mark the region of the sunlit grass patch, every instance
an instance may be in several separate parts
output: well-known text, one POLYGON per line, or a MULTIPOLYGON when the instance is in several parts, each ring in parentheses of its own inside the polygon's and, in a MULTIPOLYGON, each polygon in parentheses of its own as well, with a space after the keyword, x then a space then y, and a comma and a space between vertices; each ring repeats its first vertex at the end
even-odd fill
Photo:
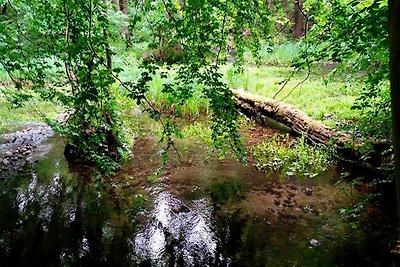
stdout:
POLYGON ((40 101, 36 102, 31 101, 23 107, 19 108, 10 108, 6 100, 6 99, 0 97, 0 132, 5 132, 12 131, 24 125, 33 122, 44 122, 44 117, 52 119, 56 118, 57 113, 61 111, 61 108, 57 106, 50 102, 44 102, 40 101))
MULTIPOLYGON (((303 82, 307 75, 306 71, 295 74, 280 93, 276 95, 275 99, 292 104, 305 112, 310 116, 336 128, 336 124, 345 121, 354 121, 360 118, 359 112, 351 109, 356 99, 360 93, 361 85, 355 82, 348 82, 344 79, 339 79, 329 82, 321 75, 319 70, 315 69, 308 79, 303 82)), ((266 66, 257 67, 255 66, 247 66, 242 73, 236 73, 235 68, 231 65, 226 65, 221 70, 225 75, 225 79, 229 86, 235 89, 241 88, 252 93, 272 98, 281 88, 284 80, 288 78, 291 74, 292 69, 288 67, 266 66)))

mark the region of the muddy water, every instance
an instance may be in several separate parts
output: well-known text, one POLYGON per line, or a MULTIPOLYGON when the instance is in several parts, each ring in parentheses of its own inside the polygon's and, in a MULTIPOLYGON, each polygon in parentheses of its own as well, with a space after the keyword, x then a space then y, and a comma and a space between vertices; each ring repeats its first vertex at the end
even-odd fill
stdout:
POLYGON ((348 206, 351 202, 350 196, 333 185, 337 178, 335 170, 313 179, 284 179, 276 175, 265 176, 255 170, 251 163, 246 167, 232 159, 213 160, 201 143, 191 142, 178 145, 184 161, 180 163, 172 156, 169 164, 158 180, 152 182, 147 179, 159 166, 158 148, 154 139, 137 141, 134 159, 113 179, 88 178, 85 174, 85 168, 81 166, 68 166, 63 157, 63 142, 55 136, 40 145, 34 155, 35 161, 27 164, 22 170, 0 182, 0 266, 397 266, 396 258, 387 253, 391 245, 392 221, 385 213, 364 218, 361 225, 355 228, 340 216, 339 209, 348 206))

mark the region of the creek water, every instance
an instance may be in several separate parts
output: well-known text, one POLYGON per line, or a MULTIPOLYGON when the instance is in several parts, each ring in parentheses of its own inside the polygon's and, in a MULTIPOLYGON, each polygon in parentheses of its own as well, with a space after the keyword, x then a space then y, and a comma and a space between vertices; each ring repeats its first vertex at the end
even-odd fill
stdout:
POLYGON ((391 216, 382 211, 367 216, 357 228, 340 216, 339 209, 349 207, 351 199, 346 189, 340 190, 334 184, 338 177, 334 170, 312 179, 283 178, 274 173, 268 176, 255 170, 252 164, 245 166, 232 159, 219 160, 207 157, 207 149, 203 148, 201 143, 180 144, 184 162, 179 162, 172 157, 169 164, 158 179, 151 181, 147 178, 160 166, 155 139, 148 139, 137 142, 134 157, 115 177, 105 179, 87 176, 85 167, 69 165, 63 157, 64 142, 59 137, 51 137, 34 152, 32 161, 0 182, 0 266, 399 266, 396 257, 389 253, 393 232, 391 216))

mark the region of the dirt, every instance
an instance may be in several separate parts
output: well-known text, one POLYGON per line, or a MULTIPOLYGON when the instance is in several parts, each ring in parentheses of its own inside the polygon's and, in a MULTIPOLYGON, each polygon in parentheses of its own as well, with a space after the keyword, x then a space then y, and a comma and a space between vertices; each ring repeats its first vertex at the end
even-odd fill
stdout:
POLYGON ((245 141, 246 147, 256 146, 268 140, 273 139, 279 136, 284 138, 286 142, 282 142, 282 145, 289 145, 296 138, 290 135, 285 135, 277 129, 270 128, 259 126, 255 126, 257 127, 249 127, 241 130, 241 132, 245 138, 246 142, 245 141))

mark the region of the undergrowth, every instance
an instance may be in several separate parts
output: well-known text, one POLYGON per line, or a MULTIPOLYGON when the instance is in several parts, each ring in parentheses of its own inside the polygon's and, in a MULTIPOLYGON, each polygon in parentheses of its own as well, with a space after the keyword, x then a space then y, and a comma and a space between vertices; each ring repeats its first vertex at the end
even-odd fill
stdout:
POLYGON ((304 136, 301 137, 292 142, 288 140, 288 135, 285 137, 278 136, 259 145, 251 148, 251 152, 256 160, 256 167, 260 170, 267 173, 278 171, 290 176, 294 175, 299 176, 314 177, 326 170, 328 166, 332 163, 329 151, 326 148, 319 146, 308 145, 304 136))
MULTIPOLYGON (((342 129, 344 125, 352 124, 360 120, 361 116, 360 111, 351 109, 355 101, 360 94, 362 86, 354 80, 348 81, 344 78, 338 78, 333 80, 329 80, 322 74, 323 70, 318 69, 314 69, 310 77, 306 81, 302 82, 307 76, 306 72, 300 72, 294 75, 284 88, 275 98, 276 99, 293 105, 300 109, 313 118, 322 122, 331 127, 342 129), (298 84, 300 84, 294 91, 293 88, 298 84)), ((221 72, 225 74, 226 83, 233 89, 242 88, 246 91, 269 98, 273 98, 275 94, 282 86, 283 81, 291 75, 291 68, 282 66, 247 66, 243 72, 238 73, 233 65, 228 64, 224 66, 221 72)))

